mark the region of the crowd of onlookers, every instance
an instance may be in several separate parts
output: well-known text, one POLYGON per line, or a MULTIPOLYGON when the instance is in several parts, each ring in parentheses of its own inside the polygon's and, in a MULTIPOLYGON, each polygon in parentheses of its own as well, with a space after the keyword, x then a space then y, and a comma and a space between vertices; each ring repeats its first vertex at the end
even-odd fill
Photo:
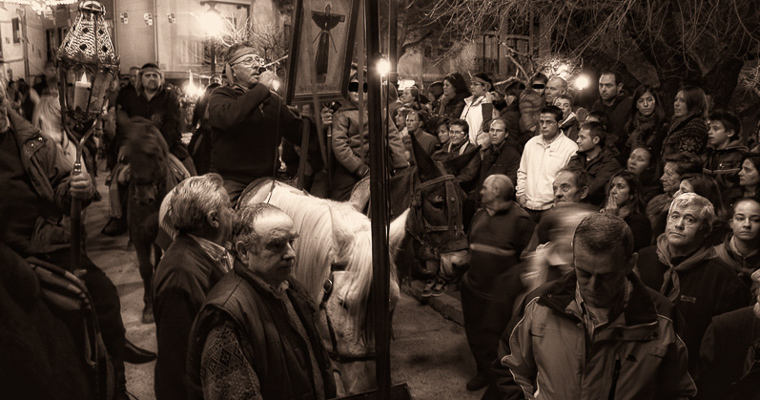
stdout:
MULTIPOLYGON (((619 74, 605 70, 598 80, 599 99, 587 110, 578 106, 565 78, 536 74, 526 85, 518 81, 496 85, 487 73, 449 75, 423 89, 415 83, 387 92, 389 165, 396 172, 416 164, 413 139, 434 161, 447 161, 467 153, 475 156, 454 175, 467 196, 460 211, 469 240, 470 266, 453 274, 430 259, 413 268, 413 276, 425 281, 422 297, 442 296, 454 282, 460 288, 468 343, 476 361, 477 373, 466 385, 472 391, 488 386, 486 398, 542 398, 569 394, 568 398, 654 398, 748 398, 736 393, 760 393, 760 310, 753 310, 760 284, 760 132, 741 132, 741 120, 731 111, 714 109, 700 87, 684 86, 676 93, 670 117, 658 89, 643 85, 628 93, 619 74)), ((120 154, 124 127, 132 118, 146 117, 160 130, 173 156, 191 174, 218 173, 181 186, 199 197, 214 195, 214 203, 229 205, 256 178, 282 173, 295 175, 300 155, 308 154, 305 187, 314 195, 340 201, 350 200, 353 188, 369 175, 369 117, 360 106, 363 89, 357 73, 351 75, 345 104, 331 104, 316 112, 309 106, 293 111, 271 92, 274 75, 259 68, 265 64, 248 46, 233 46, 228 53, 228 83, 214 82, 196 105, 190 126, 194 135, 188 147, 182 140, 180 96, 167 85, 157 64, 130 69, 130 84, 119 90, 114 86, 102 128, 108 167, 112 219, 102 233, 115 235, 126 231, 126 199, 129 171, 120 154), (302 122, 312 129, 309 147, 300 153, 302 122)), ((202 218, 187 228, 183 244, 197 253, 198 262, 225 260, 215 279, 208 278, 185 316, 174 312, 187 302, 179 297, 148 299, 157 306, 156 318, 188 330, 211 285, 234 266, 223 246, 230 232, 202 218)), ((32 88, 20 80, 8 86, 6 95, 11 107, 42 130, 72 162, 73 143, 61 127, 53 64, 32 88)), ((253 329, 223 325, 203 333, 222 344, 237 329, 253 329)), ((178 250, 177 244, 164 264, 178 263, 190 250, 178 250)), ((170 348, 174 340, 165 328, 159 331, 159 347, 170 348)), ((159 369, 184 370, 159 356, 159 369)), ((309 336, 311 326, 300 326, 296 335, 309 336)), ((276 210, 261 211, 284 224, 276 210)), ((142 318, 152 322, 153 309, 142 318)), ((92 162, 85 168, 96 173, 92 162)))
MULTIPOLYGON (((417 86, 406 87, 400 95, 392 115, 402 138, 412 133, 416 137, 432 132, 439 141, 431 150, 432 158, 441 160, 468 151, 479 151, 471 172, 457 174, 460 185, 469 193, 463 212, 469 233, 471 262, 460 283, 467 336, 479 373, 467 383, 470 390, 492 385, 489 394, 512 392, 528 397, 544 392, 583 393, 584 379, 606 377, 562 363, 559 349, 557 365, 583 377, 566 383, 548 360, 528 359, 528 354, 515 355, 531 342, 535 347, 549 318, 539 305, 551 306, 546 293, 562 294, 567 272, 576 271, 578 295, 579 317, 588 330, 585 360, 590 362, 597 342, 596 330, 613 330, 616 302, 596 308, 582 284, 583 274, 594 275, 579 264, 576 226, 594 213, 620 217, 631 232, 630 252, 639 253, 630 270, 638 278, 627 278, 634 286, 642 284, 667 298, 677 311, 671 317, 688 355, 688 371, 696 386, 673 374, 673 381, 654 390, 675 390, 664 398, 691 397, 698 386, 700 399, 727 398, 739 385, 730 386, 758 366, 759 324, 750 307, 756 300, 760 272, 753 283, 750 276, 760 268, 760 159, 757 132, 741 133, 741 120, 731 111, 712 109, 703 89, 684 85, 673 98, 673 115, 667 116, 659 90, 642 84, 630 95, 616 72, 604 71, 598 81, 599 98, 588 111, 577 106, 564 78, 537 74, 526 88, 517 82, 497 88, 486 73, 473 74, 468 82, 457 72, 429 86, 430 99, 423 99, 417 86), (535 309, 522 308, 533 298, 539 299, 535 309), (522 328, 540 314, 543 321, 522 328)), ((453 277, 421 273, 428 281, 422 295, 440 296, 453 277)), ((602 274, 594 283, 598 295, 604 285, 616 286, 602 274)), ((611 223, 589 222, 601 232, 611 223)), ((600 262, 610 262, 598 248, 594 252, 600 262)), ((760 394, 760 384, 755 382, 748 393, 760 394)), ((589 233, 595 244, 606 239, 589 233)), ((578 348, 568 352, 584 360, 578 348)), ((647 381, 646 372, 632 378, 647 381)), ((623 258, 618 261, 622 266, 631 259, 623 258)), ((685 364, 685 358, 672 362, 685 364)))

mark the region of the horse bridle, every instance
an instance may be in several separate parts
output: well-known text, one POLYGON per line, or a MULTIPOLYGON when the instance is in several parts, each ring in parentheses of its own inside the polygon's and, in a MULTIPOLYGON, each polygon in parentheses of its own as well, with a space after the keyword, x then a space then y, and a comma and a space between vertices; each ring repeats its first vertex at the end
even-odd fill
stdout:
MULTIPOLYGON (((323 286, 324 293, 321 301, 319 307, 324 313, 331 344, 331 350, 328 350, 329 357, 334 361, 340 363, 363 361, 371 361, 376 359, 376 352, 370 352, 358 355, 349 355, 341 354, 338 350, 338 346, 337 337, 327 310, 326 305, 330 298, 334 290, 334 272, 339 271, 345 271, 347 265, 343 264, 332 264, 329 277, 325 282, 323 286)), ((341 300, 341 306, 346 309, 346 306, 341 300)))
MULTIPOLYGON (((441 245, 434 245, 430 232, 454 232, 459 236, 464 236, 464 228, 462 223, 456 224, 457 210, 461 210, 459 197, 457 196, 456 187, 458 184, 454 175, 446 173, 440 164, 436 163, 437 167, 442 173, 442 175, 433 179, 419 183, 415 192, 412 204, 415 214, 420 211, 419 220, 422 222, 423 232, 416 232, 407 225, 407 231, 418 241, 427 247, 435 249, 441 245), (422 190, 442 182, 444 182, 445 188, 445 200, 448 204, 447 209, 447 225, 436 225, 429 223, 421 209, 422 205, 422 190)), ((408 220, 411 222, 416 218, 408 220)))

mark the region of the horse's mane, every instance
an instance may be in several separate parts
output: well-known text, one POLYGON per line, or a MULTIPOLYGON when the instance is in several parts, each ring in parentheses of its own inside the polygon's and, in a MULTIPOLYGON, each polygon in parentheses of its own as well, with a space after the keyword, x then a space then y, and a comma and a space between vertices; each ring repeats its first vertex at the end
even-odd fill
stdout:
MULTIPOLYGON (((167 179, 170 175, 169 156, 169 151, 167 143, 160 131, 150 120, 141 117, 131 118, 125 129, 126 133, 126 138, 125 149, 127 162, 130 163, 132 176, 140 181, 160 180, 155 183, 167 183, 159 181, 167 179)), ((164 187, 163 190, 169 190, 164 187)))
MULTIPOLYGON (((359 331, 357 337, 372 340, 373 331, 369 314, 369 296, 373 278, 371 222, 366 216, 357 211, 349 204, 308 196, 287 187, 281 187, 272 193, 271 203, 277 206, 290 215, 301 234, 296 244, 298 257, 294 275, 309 291, 315 301, 320 301, 324 282, 329 277, 330 267, 333 262, 345 265, 345 270, 350 278, 348 291, 353 301, 347 301, 348 311, 357 323, 355 325, 359 331), (329 240, 330 245, 324 245, 329 240)), ((395 281, 397 277, 395 265, 391 259, 391 280, 395 281)))

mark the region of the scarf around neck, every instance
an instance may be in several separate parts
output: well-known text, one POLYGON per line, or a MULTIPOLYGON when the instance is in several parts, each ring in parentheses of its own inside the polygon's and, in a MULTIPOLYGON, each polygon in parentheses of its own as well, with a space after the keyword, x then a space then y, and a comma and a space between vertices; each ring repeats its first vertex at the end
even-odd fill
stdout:
POLYGON ((675 303, 680 296, 680 291, 681 287, 678 272, 690 270, 702 261, 715 258, 716 254, 713 247, 702 247, 686 259, 677 265, 674 265, 670 262, 672 257, 669 251, 666 234, 661 234, 657 240, 657 253, 659 261, 669 268, 664 275, 663 283, 659 292, 667 297, 671 302, 675 303))

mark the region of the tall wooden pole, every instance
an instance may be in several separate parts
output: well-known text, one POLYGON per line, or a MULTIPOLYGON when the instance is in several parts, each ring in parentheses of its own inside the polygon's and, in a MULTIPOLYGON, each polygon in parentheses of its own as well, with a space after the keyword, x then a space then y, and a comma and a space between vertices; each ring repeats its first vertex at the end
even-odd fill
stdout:
POLYGON ((382 56, 380 52, 379 19, 378 21, 379 9, 378 0, 365 0, 365 36, 367 45, 368 65, 369 66, 367 80, 369 88, 368 99, 368 121, 370 137, 370 173, 372 230, 373 246, 373 315, 375 328, 376 374, 378 387, 377 399, 390 399, 390 323, 389 300, 390 273, 389 266, 388 235, 387 172, 387 139, 383 133, 381 79, 376 67, 382 56))
POLYGON ((389 31, 388 60, 390 65, 389 78, 389 83, 398 81, 398 73, 397 69, 398 59, 398 0, 389 0, 389 31))

